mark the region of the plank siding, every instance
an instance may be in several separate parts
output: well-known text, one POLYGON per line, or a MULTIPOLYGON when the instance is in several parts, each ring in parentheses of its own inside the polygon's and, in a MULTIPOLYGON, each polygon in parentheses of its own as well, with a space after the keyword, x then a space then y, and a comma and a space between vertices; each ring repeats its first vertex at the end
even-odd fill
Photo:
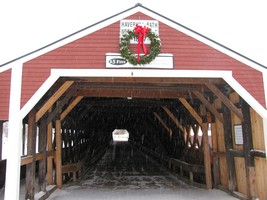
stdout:
POLYGON ((0 109, 0 120, 6 120, 8 119, 9 107, 10 91, 11 73, 11 69, 8 70, 1 73, 0 74, 0 109))
MULTIPOLYGON (((267 172, 267 160, 264 158, 255 157, 254 159, 255 163, 256 177, 256 187, 259 200, 260 199, 267 199, 267 172)), ((251 119, 251 123, 253 142, 253 146, 255 150, 260 150, 264 151, 265 149, 264 141, 262 138, 264 137, 263 132, 263 121, 261 117, 251 108, 250 111, 251 119)))
MULTIPOLYGON (((105 69, 105 54, 109 52, 119 52, 119 31, 120 25, 119 21, 104 28, 63 46, 36 58, 28 62, 24 63, 23 73, 22 96, 22 106, 27 102, 34 93, 49 76, 51 68, 59 68, 86 69, 90 68, 97 69, 105 69)), ((228 70, 232 71, 234 77, 260 104, 265 105, 262 73, 236 60, 201 42, 160 22, 159 25, 159 34, 162 44, 162 49, 161 53, 172 53, 174 56, 174 70, 228 70)), ((152 18, 139 12, 125 19, 136 19, 147 20, 152 18)))

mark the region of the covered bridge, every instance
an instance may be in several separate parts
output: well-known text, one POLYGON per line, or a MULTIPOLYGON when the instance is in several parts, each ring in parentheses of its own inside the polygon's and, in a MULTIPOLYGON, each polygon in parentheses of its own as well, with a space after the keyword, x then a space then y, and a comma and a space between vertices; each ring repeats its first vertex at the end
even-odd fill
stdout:
POLYGON ((35 51, 2 65, 0 69, 0 105, 1 137, 3 123, 9 121, 9 145, 6 172, 5 200, 19 199, 20 172, 21 166, 26 166, 26 198, 33 199, 36 191, 48 192, 49 184, 61 188, 67 176, 72 172, 72 180, 76 180, 76 172, 81 171, 85 165, 84 159, 93 155, 101 155, 112 139, 112 132, 116 129, 126 129, 129 133, 129 143, 169 166, 171 170, 190 180, 204 184, 207 189, 220 188, 248 199, 256 198, 267 199, 267 164, 266 160, 267 132, 266 87, 267 82, 266 67, 164 16, 141 5, 137 5, 65 37, 35 51), (143 42, 129 31, 135 28, 137 23, 143 28, 148 27, 146 35, 152 42, 143 42), (139 54, 140 49, 141 61, 131 60, 133 54, 139 54), (37 175, 40 187, 34 188, 34 180, 37 175), (148 49, 148 55, 143 55, 144 46, 148 49), (140 41, 135 43, 130 37, 140 41), (119 43, 122 38, 127 43, 119 43))

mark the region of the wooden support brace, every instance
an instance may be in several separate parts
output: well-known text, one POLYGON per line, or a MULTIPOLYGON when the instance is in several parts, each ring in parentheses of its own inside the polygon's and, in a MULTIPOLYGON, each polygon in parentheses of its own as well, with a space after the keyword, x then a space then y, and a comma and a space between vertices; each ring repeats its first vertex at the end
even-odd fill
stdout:
POLYGON ((32 157, 32 162, 26 166, 26 185, 25 189, 26 189, 25 199, 29 199, 33 200, 34 199, 35 189, 35 179, 36 157, 35 159, 36 150, 35 152, 36 146, 36 124, 35 120, 36 113, 34 109, 29 113, 28 122, 28 136, 27 151, 27 155, 31 155, 32 157))
POLYGON ((230 149, 233 149, 232 130, 232 126, 230 112, 228 108, 224 105, 222 105, 223 114, 224 118, 224 134, 225 146, 227 162, 228 170, 228 189, 233 192, 234 191, 236 190, 237 185, 236 180, 235 167, 235 163, 233 155, 231 155, 230 149))
POLYGON ((181 131, 183 131, 183 127, 179 121, 174 115, 166 106, 162 106, 163 110, 166 112, 176 125, 179 129, 180 128, 181 131))
MULTIPOLYGON (((53 157, 48 157, 47 160, 47 183, 48 185, 52 185, 54 183, 53 180, 53 157)), ((47 149, 48 151, 52 151, 53 150, 52 137, 52 122, 50 122, 47 126, 47 149)), ((51 108, 50 110, 47 112, 51 112, 51 108)))
POLYGON ((58 188, 62 188, 62 147, 61 130, 61 122, 60 120, 56 120, 56 160, 55 158, 56 166, 56 184, 58 188))
POLYGON ((242 128, 243 137, 243 141, 244 145, 243 144, 246 171, 247 189, 248 189, 247 193, 250 199, 256 199, 257 195, 256 188, 256 175, 254 159, 251 155, 251 151, 253 148, 253 141, 251 124, 250 107, 242 98, 241 101, 241 107, 243 115, 242 128))
POLYGON ((202 119, 190 104, 183 98, 179 98, 179 99, 189 112, 196 120, 202 128, 203 136, 202 135, 203 147, 204 159, 205 171, 206 188, 211 190, 212 186, 212 181, 211 170, 210 153, 210 149, 208 139, 208 131, 207 124, 203 124, 202 119))
POLYGON ((72 109, 82 100, 83 96, 77 96, 70 104, 62 113, 60 116, 60 119, 61 121, 65 119, 65 118, 72 109))
POLYGON ((156 112, 153 112, 153 113, 155 116, 167 131, 171 134, 172 131, 171 128, 170 129, 167 125, 156 112))
POLYGON ((196 120, 201 126, 202 123, 202 119, 194 109, 187 101, 185 98, 179 98, 180 101, 184 106, 196 120))
POLYGON ((63 107, 64 106, 65 106, 72 97, 74 93, 77 90, 72 89, 71 88, 69 92, 68 90, 68 92, 64 97, 62 100, 58 101, 55 109, 48 115, 47 119, 46 121, 48 126, 48 122, 49 124, 51 120, 52 121, 59 112, 61 112, 61 111, 63 107))
POLYGON ((75 81, 66 81, 51 97, 42 107, 36 114, 36 121, 37 123, 40 119, 52 106, 62 95, 74 82, 75 81))
POLYGON ((243 116, 242 111, 241 113, 237 107, 236 109, 236 107, 222 92, 213 84, 206 84, 207 87, 221 100, 224 104, 226 106, 240 119, 241 119, 241 121, 243 120, 243 116))
POLYGON ((46 156, 47 150, 46 152, 47 136, 47 132, 46 119, 42 117, 39 130, 39 144, 38 146, 39 152, 43 154, 43 159, 39 161, 38 179, 39 188, 39 192, 40 191, 46 192, 46 156))
POLYGON ((220 114, 215 108, 215 107, 210 104, 202 94, 198 91, 193 91, 194 95, 199 98, 199 99, 212 114, 222 123, 223 123, 223 118, 220 114))

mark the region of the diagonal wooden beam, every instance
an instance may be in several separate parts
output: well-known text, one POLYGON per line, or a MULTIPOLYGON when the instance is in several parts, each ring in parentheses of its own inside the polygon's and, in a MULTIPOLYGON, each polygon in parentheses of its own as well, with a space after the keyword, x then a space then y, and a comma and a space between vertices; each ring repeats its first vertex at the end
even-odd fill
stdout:
POLYGON ((187 101, 185 98, 179 98, 180 101, 184 106, 196 120, 201 126, 202 124, 202 119, 194 109, 187 101))
POLYGON ((65 118, 72 109, 82 100, 83 96, 77 96, 70 104, 62 113, 60 116, 60 119, 61 121, 65 119, 65 118))
POLYGON ((221 123, 224 123, 224 119, 223 118, 220 114, 215 108, 215 107, 210 104, 202 94, 198 91, 193 91, 194 95, 199 98, 199 99, 206 107, 221 123))
POLYGON ((183 128, 183 127, 179 121, 174 115, 166 106, 162 106, 163 109, 173 121, 176 125, 179 129, 180 128, 181 131, 185 130, 183 128))
POLYGON ((75 89, 70 89, 70 91, 68 91, 68 92, 64 97, 63 99, 57 102, 58 103, 55 109, 51 112, 47 118, 46 123, 47 125, 54 119, 57 114, 61 113, 63 106, 65 106, 72 97, 73 95, 76 91, 75 89))
POLYGON ((36 121, 37 123, 40 119, 47 111, 60 97, 74 82, 75 81, 67 81, 56 91, 42 107, 36 114, 36 121))
POLYGON ((153 112, 153 113, 155 116, 164 127, 170 134, 172 132, 171 127, 170 129, 167 125, 156 112, 153 112))
POLYGON ((183 98, 179 98, 179 99, 181 102, 187 109, 190 113, 197 121, 202 128, 203 136, 202 134, 203 150, 204 159, 205 173, 206 187, 207 189, 211 189, 212 187, 212 178, 211 173, 210 154, 210 150, 208 136, 208 131, 207 124, 205 123, 203 123, 202 119, 190 104, 183 98))
POLYGON ((242 122, 243 120, 243 115, 241 111, 224 95, 214 84, 205 84, 219 99, 223 102, 225 106, 229 108, 242 122))

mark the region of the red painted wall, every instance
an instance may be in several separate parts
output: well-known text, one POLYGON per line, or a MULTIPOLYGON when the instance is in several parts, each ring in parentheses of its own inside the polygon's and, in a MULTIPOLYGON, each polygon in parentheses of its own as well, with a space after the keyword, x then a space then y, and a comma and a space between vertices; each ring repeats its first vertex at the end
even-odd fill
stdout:
MULTIPOLYGON (((22 106, 27 102, 34 93, 49 76, 51 68, 75 68, 79 69, 92 68, 105 68, 105 54, 111 52, 119 52, 119 21, 111 25, 100 30, 61 47, 34 59, 24 64, 23 72, 22 95, 22 106)), ((262 73, 202 43, 160 22, 159 27, 159 33, 162 44, 162 49, 161 53, 172 53, 174 56, 174 69, 179 70, 231 70, 235 79, 264 106, 265 104, 262 73)), ((127 18, 128 19, 137 19, 146 20, 151 18, 141 13, 137 13, 127 18)))
POLYGON ((0 120, 8 120, 9 107, 10 93, 10 89, 11 73, 11 69, 8 70, 1 73, 0 74, 0 120))

